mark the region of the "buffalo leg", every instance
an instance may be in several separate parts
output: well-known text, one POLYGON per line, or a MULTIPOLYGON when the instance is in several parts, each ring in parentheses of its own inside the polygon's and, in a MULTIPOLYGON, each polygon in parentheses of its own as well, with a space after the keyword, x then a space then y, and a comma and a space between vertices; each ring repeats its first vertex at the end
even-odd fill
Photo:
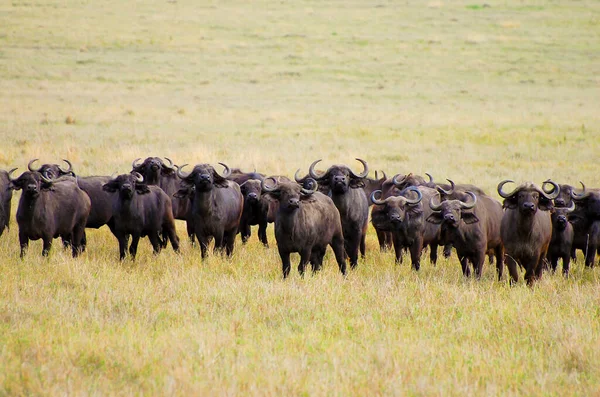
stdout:
POLYGON ((165 246, 163 240, 167 238, 166 233, 162 233, 162 239, 159 233, 150 233, 149 232, 148 237, 153 248, 153 253, 156 255, 160 253, 161 249, 165 246))
POLYGON ((129 252, 131 256, 131 259, 134 260, 136 255, 139 242, 140 238, 140 235, 138 234, 132 234, 132 239, 131 244, 129 248, 129 252))
POLYGON ((163 229, 166 233, 170 241, 174 251, 177 252, 179 251, 179 239, 176 233, 176 231, 174 223, 166 226, 163 229))
POLYGON ((224 233, 221 232, 220 234, 215 234, 214 237, 215 242, 213 250, 213 253, 218 254, 216 253, 222 254, 225 246, 224 241, 224 233))
POLYGON ((85 237, 85 225, 81 225, 79 226, 75 226, 73 230, 72 237, 72 255, 75 259, 80 253, 82 253, 84 248, 83 241, 85 237))
POLYGON ((314 274, 315 273, 321 270, 322 268, 323 259, 326 251, 326 247, 313 247, 313 250, 312 250, 310 262, 312 266, 312 270, 314 274))
POLYGON ((437 261, 438 253, 438 244, 436 243, 431 243, 430 246, 430 263, 431 263, 435 266, 437 261))
POLYGON ((548 260, 550 263, 550 268, 553 274, 556 270, 557 269, 559 256, 555 255, 548 255, 548 260))
POLYGON ((48 256, 52 245, 52 237, 50 236, 45 236, 41 239, 43 239, 43 243, 42 256, 48 256))
POLYGON ((27 250, 28 246, 29 240, 27 235, 19 231, 20 254, 20 258, 23 258, 27 250))
POLYGON ((282 267, 283 277, 284 279, 288 277, 290 272, 291 267, 290 258, 290 252, 284 251, 283 251, 280 246, 279 251, 280 256, 282 263, 282 267))
POLYGON ((484 264, 486 256, 486 252, 479 252, 473 256, 473 263, 474 271, 476 279, 480 280, 482 273, 484 264))
POLYGON ((246 222, 244 222, 240 224, 240 232, 243 244, 246 244, 248 240, 251 236, 251 229, 250 225, 246 222))
POLYGON ((188 235, 191 246, 194 246, 195 244, 195 235, 193 223, 192 221, 187 221, 186 219, 186 227, 187 235, 188 235))
POLYGON ((423 248, 422 245, 422 239, 417 238, 411 245, 409 248, 409 250, 411 258, 411 265, 414 270, 418 271, 420 268, 420 260, 423 248))
POLYGON ((376 228, 376 232, 378 240, 380 247, 380 251, 383 252, 388 250, 391 246, 389 239, 389 237, 388 232, 377 229, 376 228))
POLYGON ((259 240, 264 246, 268 248, 268 243, 267 234, 266 232, 268 223, 265 221, 259 224, 258 233, 259 240))
POLYGON ((461 265, 462 271, 464 277, 470 277, 470 270, 467 256, 461 256, 459 260, 461 265))
POLYGON ((569 274, 570 259, 569 255, 563 255, 562 257, 563 275, 568 278, 569 274))
POLYGON ((594 266, 595 259, 596 253, 596 248, 598 248, 594 245, 589 245, 588 249, 587 249, 585 261, 585 266, 590 268, 594 266))
POLYGON ((311 248, 305 248, 300 254, 300 261, 298 266, 298 270, 301 277, 304 277, 305 269, 307 264, 310 262, 312 250, 312 246, 311 248))
POLYGON ((346 263, 344 247, 344 240, 342 235, 337 235, 332 238, 331 246, 334 252, 336 260, 338 264, 340 271, 343 275, 346 275, 346 263))
POLYGON ((449 243, 444 245, 443 254, 444 258, 449 259, 451 255, 453 246, 451 245, 453 244, 449 243))
POLYGON ((395 254, 395 263, 398 264, 402 264, 403 260, 403 244, 401 240, 401 237, 394 233, 393 238, 393 243, 395 254))
POLYGON ((360 246, 360 252, 361 256, 364 260, 366 252, 366 231, 364 231, 361 233, 360 246))
POLYGON ((126 234, 116 233, 114 234, 117 238, 119 245, 119 250, 120 260, 124 260, 126 256, 126 251, 128 242, 128 238, 126 234))
POLYGON ((223 243, 225 246, 226 254, 229 258, 233 253, 233 252, 235 244, 235 238, 237 234, 237 229, 233 229, 224 233, 224 239, 223 243))
POLYGON ((506 263, 511 279, 511 285, 517 283, 518 281, 518 275, 517 264, 516 260, 512 257, 508 255, 506 257, 506 263))
POLYGON ((496 269, 498 277, 498 281, 501 281, 503 274, 504 262, 504 258, 503 247, 499 246, 494 249, 494 250, 496 258, 496 269))
POLYGON ((345 249, 348 256, 350 260, 351 269, 355 269, 358 264, 358 257, 360 241, 360 235, 352 231, 345 240, 345 249))

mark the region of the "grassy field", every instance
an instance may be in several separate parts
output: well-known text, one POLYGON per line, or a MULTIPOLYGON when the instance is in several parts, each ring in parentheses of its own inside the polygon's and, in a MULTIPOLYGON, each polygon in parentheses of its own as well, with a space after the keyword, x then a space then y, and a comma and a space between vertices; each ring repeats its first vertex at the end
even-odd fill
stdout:
MULTIPOLYGON (((346 163, 361 170, 355 156, 388 173, 429 172, 437 178, 474 183, 493 193, 500 179, 540 182, 550 177, 559 182, 600 187, 598 156, 600 133, 600 3, 596 1, 299 1, 295 2, 156 0, 139 2, 71 0, 12 0, 0 4, 0 169, 24 168, 32 157, 51 163, 70 158, 79 175, 129 172, 132 159, 154 155, 171 157, 176 163, 223 163, 269 174, 292 174, 320 157, 325 164, 346 163)), ((33 243, 25 260, 18 260, 17 225, 13 218, 11 229, 0 238, 0 395, 133 395, 599 395, 600 389, 600 275, 598 269, 583 269, 582 258, 573 266, 571 279, 547 274, 534 288, 495 281, 494 269, 486 264, 481 282, 463 279, 456 257, 431 265, 425 260, 419 273, 393 263, 393 253, 379 253, 373 229, 368 236, 366 259, 345 279, 341 277, 329 251, 323 273, 301 279, 293 266, 291 278, 283 282, 277 250, 263 248, 254 236, 244 248, 238 243, 232 260, 213 256, 201 263, 199 250, 184 243, 179 256, 169 249, 155 258, 147 240, 142 241, 136 262, 118 262, 117 241, 106 228, 89 232, 88 252, 75 261, 55 243, 49 259, 40 257, 41 242, 33 243)))

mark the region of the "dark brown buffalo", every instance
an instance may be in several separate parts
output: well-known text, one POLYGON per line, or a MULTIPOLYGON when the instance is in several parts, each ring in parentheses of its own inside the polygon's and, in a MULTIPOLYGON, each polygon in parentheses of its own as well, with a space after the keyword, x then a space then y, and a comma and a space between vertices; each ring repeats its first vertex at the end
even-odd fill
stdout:
POLYGON ((346 264, 344 252, 344 240, 339 212, 331 198, 317 191, 317 181, 306 181, 312 186, 310 190, 295 182, 278 182, 273 178, 266 178, 262 183, 263 192, 279 202, 278 208, 275 220, 275 235, 282 264, 283 275, 284 279, 289 275, 291 267, 290 254, 294 252, 300 253, 299 273, 303 276, 306 265, 310 262, 314 273, 321 269, 324 256, 328 245, 332 247, 341 273, 346 275, 346 264))
POLYGON ((504 199, 503 206, 505 210, 501 224, 501 236, 506 255, 506 262, 513 284, 518 281, 517 263, 525 269, 525 279, 528 285, 541 277, 544 261, 546 257, 552 234, 552 226, 550 212, 553 208, 552 201, 558 196, 560 188, 557 184, 549 180, 543 183, 553 185, 554 189, 549 194, 530 182, 521 184, 510 193, 506 193, 502 189, 505 184, 513 181, 503 180, 497 187, 498 194, 504 199))
MULTIPOLYGON (((176 175, 176 167, 170 159, 165 157, 169 164, 166 164, 160 157, 148 157, 143 162, 138 164, 139 158, 132 162, 132 172, 138 172, 143 176, 144 180, 147 185, 157 185, 171 198, 172 202, 173 214, 175 219, 186 220, 190 208, 188 199, 179 199, 173 195, 180 189, 181 182, 176 175)), ((166 244, 166 238, 163 238, 163 244, 166 244)))
POLYGON ((440 237, 440 226, 424 221, 431 215, 432 210, 422 205, 422 199, 428 200, 435 194, 435 190, 424 186, 410 186, 397 194, 393 194, 384 198, 380 191, 372 192, 370 199, 375 205, 372 212, 372 223, 376 229, 387 232, 391 234, 397 263, 402 263, 403 250, 408 249, 410 254, 412 267, 416 270, 420 270, 420 259, 424 247, 430 246, 430 261, 435 264, 437 260, 437 249, 440 237), (379 193, 381 198, 375 198, 379 193), (408 198, 411 194, 415 198, 408 198))
POLYGON ((315 165, 322 160, 314 161, 309 168, 309 174, 319 185, 328 187, 330 194, 329 194, 340 214, 345 245, 345 249, 350 261, 351 268, 355 268, 358 263, 359 250, 363 258, 365 255, 365 246, 366 232, 368 227, 369 207, 368 200, 363 189, 364 185, 363 179, 368 175, 368 166, 366 161, 357 158, 356 160, 363 164, 363 172, 359 174, 355 173, 348 167, 344 165, 333 165, 324 173, 318 174, 314 169, 315 165))
POLYGON ((470 200, 450 199, 435 203, 433 196, 428 203, 433 212, 427 219, 428 222, 441 225, 445 243, 449 243, 456 248, 464 276, 470 276, 469 262, 472 264, 476 278, 481 277, 485 257, 488 252, 492 251, 496 257, 496 263, 499 280, 502 276, 504 252, 500 236, 500 226, 503 214, 502 205, 496 200, 485 195, 477 195, 473 192, 465 191, 470 200))
POLYGON ((574 234, 572 252, 572 258, 574 258, 576 249, 580 250, 584 253, 586 267, 593 267, 595 263, 595 258, 597 253, 600 248, 600 189, 587 189, 582 182, 583 192, 579 193, 571 190, 571 197, 575 204, 575 210, 569 214, 569 220, 573 223, 574 234))
POLYGON ((183 180, 182 187, 176 196, 181 198, 186 197, 189 202, 189 187, 194 186, 191 208, 191 220, 195 234, 201 247, 202 258, 206 258, 209 241, 213 237, 215 241, 215 250, 221 251, 225 249, 228 256, 232 255, 242 213, 243 207, 243 198, 238 183, 226 179, 231 170, 223 163, 218 163, 225 167, 224 175, 219 175, 210 164, 200 164, 195 166, 192 172, 186 175, 181 171, 185 165, 177 170, 177 175, 183 180))
POLYGON ((7 171, 0 170, 0 237, 3 233, 4 229, 9 227, 10 223, 11 209, 12 191, 7 171))
POLYGON ((112 231, 119 243, 119 254, 121 260, 125 259, 128 239, 129 234, 132 239, 129 251, 131 258, 135 259, 140 238, 148 236, 155 254, 160 252, 162 247, 160 239, 160 234, 168 236, 174 250, 177 251, 179 246, 179 239, 176 234, 171 199, 163 190, 156 186, 146 184, 139 173, 119 175, 102 186, 104 190, 111 193, 116 193, 113 197, 112 205, 113 219, 113 226, 112 231))
POLYGON ((34 159, 30 160, 27 166, 30 172, 37 172, 50 178, 55 179, 64 176, 75 176, 71 162, 69 160, 63 159, 63 161, 69 166, 66 169, 62 168, 57 164, 44 164, 37 169, 32 165, 40 159, 34 159))
POLYGON ((248 179, 240 184, 241 192, 244 198, 243 210, 240 222, 240 232, 244 245, 251 236, 251 226, 258 225, 258 239, 268 248, 268 241, 266 232, 268 221, 269 202, 262 197, 262 191, 261 184, 262 180, 252 179, 248 179))
POLYGON ((574 230, 572 225, 568 219, 569 214, 575 210, 575 203, 571 200, 571 207, 554 207, 554 211, 551 215, 552 227, 552 235, 547 255, 547 258, 550 263, 553 272, 555 272, 558 264, 558 260, 562 259, 563 272, 564 276, 568 277, 571 254, 574 235, 574 230))
POLYGON ((23 257, 26 251, 30 240, 43 239, 43 246, 42 255, 47 256, 51 247, 53 239, 59 237, 71 244, 73 257, 79 256, 86 223, 90 210, 90 200, 86 193, 82 191, 71 177, 54 179, 35 172, 26 171, 16 179, 9 177, 17 168, 10 170, 8 175, 12 189, 23 190, 17 210, 17 222, 19 226, 19 239, 21 250, 20 256, 23 257))

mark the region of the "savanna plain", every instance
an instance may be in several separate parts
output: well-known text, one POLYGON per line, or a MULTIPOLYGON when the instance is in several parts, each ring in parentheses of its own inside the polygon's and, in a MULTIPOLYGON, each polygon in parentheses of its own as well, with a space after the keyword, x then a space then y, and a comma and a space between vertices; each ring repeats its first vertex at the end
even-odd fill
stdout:
MULTIPOLYGON (((600 1, 293 1, 163 1, 11 0, 0 2, 0 168, 24 170, 30 158, 53 163, 69 158, 80 176, 129 172, 133 158, 165 155, 178 164, 223 163, 243 169, 290 176, 320 157, 325 164, 345 163, 360 171, 356 156, 367 160, 372 171, 385 170, 388 175, 412 172, 481 186, 495 197, 499 180, 570 183, 599 187, 598 158, 600 131, 600 1)), ((107 228, 88 231, 88 250, 76 260, 55 241, 49 258, 41 258, 41 242, 33 242, 25 259, 20 261, 15 214, 20 194, 14 193, 12 226, 0 239, 0 395, 583 395, 600 394, 600 270, 584 268, 580 254, 569 279, 548 272, 532 289, 522 282, 511 288, 506 277, 498 283, 494 268, 486 263, 481 281, 463 278, 456 255, 432 265, 424 258, 420 272, 394 263, 393 252, 380 253, 373 229, 369 229, 366 258, 343 279, 329 250, 323 272, 301 278, 295 268, 284 282, 271 225, 269 229, 270 248, 264 248, 254 235, 244 247, 238 239, 232 259, 212 255, 202 262, 198 247, 189 246, 183 222, 176 224, 183 245, 178 255, 169 248, 155 257, 147 240, 142 240, 136 261, 118 261, 117 242, 107 228)))

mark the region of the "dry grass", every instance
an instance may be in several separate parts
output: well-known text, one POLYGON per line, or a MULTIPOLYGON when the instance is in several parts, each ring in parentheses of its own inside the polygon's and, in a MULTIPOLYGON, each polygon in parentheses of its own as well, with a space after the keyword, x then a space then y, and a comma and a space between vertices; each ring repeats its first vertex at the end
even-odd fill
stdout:
MULTIPOLYGON (((436 178, 475 183, 492 192, 500 179, 544 181, 549 176, 559 182, 600 186, 597 163, 600 128, 600 5, 596 2, 368 2, 199 2, 195 1, 91 2, 35 0, 0 3, 0 168, 24 167, 35 156, 46 162, 69 158, 80 175, 126 172, 133 158, 155 155, 167 156, 179 163, 221 162, 274 174, 290 174, 320 157, 327 163, 353 163, 354 156, 367 159, 372 168, 396 172, 431 172, 436 178)), ((393 263, 392 253, 380 254, 371 229, 367 258, 344 280, 329 255, 323 273, 301 280, 295 271, 284 283, 276 250, 265 250, 253 237, 247 247, 237 246, 233 259, 213 257, 201 264, 198 250, 184 244, 179 256, 168 250, 155 257, 144 240, 137 261, 118 263, 117 242, 107 230, 91 231, 89 249, 80 260, 73 260, 55 244, 49 259, 40 258, 41 243, 33 243, 24 262, 18 259, 17 226, 0 238, 0 395, 114 394, 473 395, 588 395, 600 392, 600 298, 598 270, 574 265, 571 279, 549 274, 532 289, 495 282, 493 268, 486 266, 482 282, 463 279, 456 258, 431 266, 426 262, 419 273, 393 263)))

